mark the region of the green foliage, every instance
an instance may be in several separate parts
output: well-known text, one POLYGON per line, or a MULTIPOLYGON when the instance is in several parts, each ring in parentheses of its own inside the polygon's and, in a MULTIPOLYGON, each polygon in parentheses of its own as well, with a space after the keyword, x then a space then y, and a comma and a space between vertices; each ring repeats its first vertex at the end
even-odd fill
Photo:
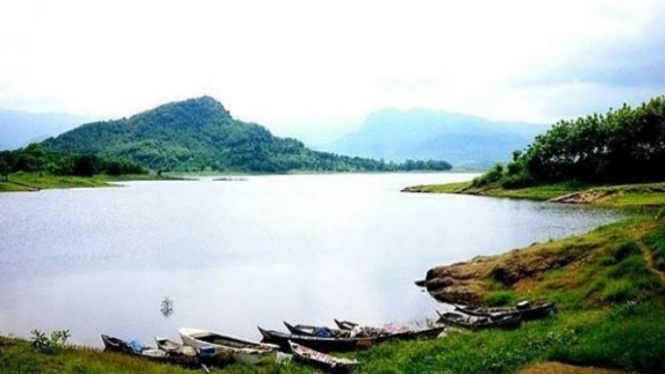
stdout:
POLYGON ((30 145, 23 149, 12 151, 0 151, 0 172, 4 172, 2 165, 7 165, 4 170, 7 174, 24 172, 29 173, 44 173, 58 175, 69 175, 87 177, 97 174, 105 173, 109 175, 136 174, 146 174, 147 170, 135 163, 119 158, 106 158, 90 155, 72 154, 52 151, 37 143, 30 145))
POLYGON ((54 138, 46 140, 43 144, 50 149, 81 154, 91 154, 107 157, 128 159, 153 170, 176 171, 203 171, 281 173, 292 171, 350 171, 449 170, 452 166, 444 161, 417 161, 409 160, 402 164, 397 164, 357 157, 349 157, 311 150, 295 139, 275 137, 262 126, 233 119, 230 114, 220 103, 209 97, 203 97, 164 105, 152 110, 119 120, 87 124, 54 138))
POLYGON ((3 178, 6 181, 8 178, 9 173, 11 172, 11 168, 7 161, 3 158, 1 158, 0 161, 0 174, 3 178))
POLYGON ((502 178, 504 171, 504 167, 500 164, 496 164, 494 167, 484 174, 479 177, 475 178, 472 182, 472 187, 479 187, 489 185, 498 182, 502 178))
POLYGON ((69 330, 56 330, 51 333, 50 337, 45 333, 36 329, 31 332, 32 336, 31 343, 32 347, 41 353, 50 354, 55 354, 61 352, 69 337, 71 337, 69 330))
MULTIPOLYGON (((525 186, 575 180, 598 183, 621 183, 660 180, 665 178, 665 102, 665 96, 659 96, 635 108, 625 105, 617 110, 611 110, 605 115, 595 114, 570 121, 560 121, 544 134, 537 137, 535 141, 525 150, 513 153, 513 160, 499 178, 504 188, 520 188, 525 186)), ((499 170, 495 168, 477 180, 479 187, 496 181, 499 170)))

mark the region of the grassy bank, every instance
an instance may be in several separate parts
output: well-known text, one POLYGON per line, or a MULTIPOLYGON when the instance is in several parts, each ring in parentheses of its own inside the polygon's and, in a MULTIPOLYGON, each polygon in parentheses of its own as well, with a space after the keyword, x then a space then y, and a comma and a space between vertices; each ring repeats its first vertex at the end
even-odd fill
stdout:
POLYGON ((44 173, 16 173, 10 174, 7 181, 0 181, 0 192, 25 191, 37 191, 43 189, 80 188, 105 187, 112 187, 111 182, 135 181, 144 180, 176 180, 183 179, 171 176, 159 176, 155 174, 144 174, 128 175, 110 176, 102 174, 89 177, 67 176, 55 175, 44 173))
POLYGON ((479 188, 473 187, 471 182, 456 183, 433 185, 425 185, 406 187, 402 192, 427 193, 452 193, 511 198, 537 200, 552 200, 571 203, 581 203, 617 207, 632 207, 665 206, 665 183, 653 183, 606 186, 595 185, 573 182, 559 183, 523 188, 508 189, 495 185, 490 185, 479 188))

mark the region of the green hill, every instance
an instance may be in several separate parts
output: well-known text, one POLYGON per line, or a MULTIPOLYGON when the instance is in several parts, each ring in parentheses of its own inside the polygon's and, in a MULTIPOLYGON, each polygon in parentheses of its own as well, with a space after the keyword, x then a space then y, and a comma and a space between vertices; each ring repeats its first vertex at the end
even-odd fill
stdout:
POLYGON ((54 138, 47 139, 43 144, 50 149, 80 154, 91 154, 107 157, 125 158, 154 170, 197 171, 206 170, 244 172, 333 171, 450 170, 451 165, 444 161, 412 162, 397 164, 357 157, 349 157, 311 150, 295 139, 274 137, 267 129, 257 124, 235 120, 222 104, 210 97, 205 97, 166 104, 154 109, 124 119, 86 124, 54 138))

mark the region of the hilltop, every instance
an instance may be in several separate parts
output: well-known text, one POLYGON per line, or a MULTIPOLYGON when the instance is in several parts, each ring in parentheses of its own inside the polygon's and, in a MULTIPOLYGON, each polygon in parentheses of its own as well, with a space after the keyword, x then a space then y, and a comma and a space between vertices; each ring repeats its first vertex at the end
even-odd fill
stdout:
POLYGON ((419 169, 440 170, 450 169, 450 164, 441 161, 413 162, 398 165, 370 159, 344 156, 311 150, 298 140, 273 136, 267 129, 255 123, 244 122, 233 118, 221 103, 208 96, 166 104, 130 117, 116 120, 86 124, 54 138, 47 139, 43 144, 50 149, 79 154, 92 154, 100 156, 124 158, 140 164, 152 170, 258 172, 264 173, 296 171, 383 171, 419 169))

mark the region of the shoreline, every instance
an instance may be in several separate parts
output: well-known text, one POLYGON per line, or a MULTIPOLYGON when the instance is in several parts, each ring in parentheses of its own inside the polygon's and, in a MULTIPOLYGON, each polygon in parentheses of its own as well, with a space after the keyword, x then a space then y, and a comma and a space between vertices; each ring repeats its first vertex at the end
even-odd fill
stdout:
POLYGON ((411 186, 403 188, 401 192, 408 193, 439 193, 458 194, 544 201, 572 204, 580 204, 621 208, 656 208, 665 206, 665 182, 615 185, 593 185, 577 183, 561 183, 514 189, 506 189, 499 186, 493 186, 478 188, 472 186, 471 182, 411 186))
POLYGON ((136 174, 113 176, 102 174, 89 177, 81 177, 77 176, 44 174, 34 173, 18 173, 14 174, 10 174, 7 181, 0 181, 0 193, 7 192, 36 192, 47 189, 93 188, 121 187, 118 183, 134 181, 181 181, 192 180, 183 177, 167 175, 163 176, 158 176, 155 174, 136 174))

